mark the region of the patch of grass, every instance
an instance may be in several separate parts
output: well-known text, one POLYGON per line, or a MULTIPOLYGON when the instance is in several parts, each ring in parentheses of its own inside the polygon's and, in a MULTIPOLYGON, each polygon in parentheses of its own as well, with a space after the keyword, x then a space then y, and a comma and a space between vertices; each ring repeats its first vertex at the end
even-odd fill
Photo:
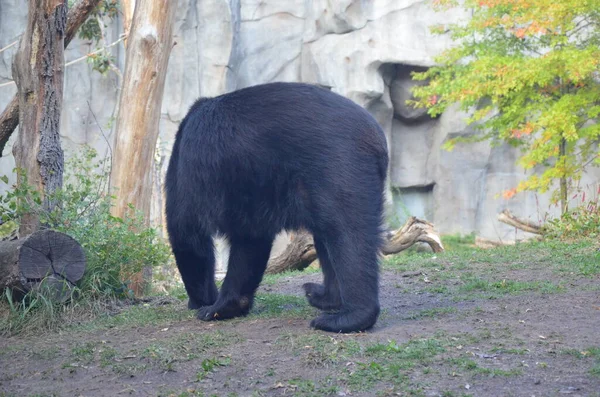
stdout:
POLYGON ((320 273, 321 269, 318 267, 309 266, 301 271, 296 270, 286 271, 281 273, 273 274, 265 274, 261 282, 262 285, 275 285, 283 279, 288 278, 298 277, 299 276, 320 273))
POLYGON ((474 233, 466 235, 457 234, 453 235, 445 235, 441 236, 441 240, 444 247, 446 251, 453 251, 470 250, 475 247, 475 239, 476 237, 474 233))
POLYGON ((328 377, 321 381, 316 381, 300 378, 295 378, 279 383, 286 384, 284 394, 288 394, 300 397, 313 397, 337 395, 339 391, 339 387, 331 377, 328 377))
POLYGON ((349 373, 347 381, 349 386, 354 390, 361 391, 372 389, 375 384, 379 382, 383 382, 390 383, 394 385, 404 385, 409 383, 408 371, 417 365, 425 365, 431 362, 435 356, 444 352, 445 349, 440 341, 435 339, 417 339, 398 345, 395 341, 391 341, 387 344, 378 343, 367 346, 364 351, 366 357, 370 359, 368 362, 357 362, 357 369, 353 372, 349 373))
POLYGON ((201 366, 201 370, 197 371, 196 378, 198 382, 204 379, 208 373, 215 372, 216 368, 230 365, 231 361, 232 360, 228 357, 224 358, 207 358, 202 361, 201 366))
POLYGON ((500 281, 491 281, 468 274, 461 278, 464 284, 459 287, 458 291, 463 293, 467 292, 484 292, 498 294, 517 294, 527 292, 554 293, 564 291, 564 287, 552 283, 548 281, 520 281, 504 279, 500 281))
POLYGON ((112 371, 116 374, 123 376, 132 377, 136 375, 144 372, 148 369, 148 365, 139 363, 115 363, 110 366, 112 371))
POLYGON ((103 348, 100 352, 100 365, 101 367, 105 367, 109 365, 114 361, 118 354, 117 350, 109 346, 103 348))
POLYGON ((491 249, 482 249, 466 244, 457 244, 457 248, 451 249, 451 244, 446 251, 441 253, 422 253, 407 251, 387 257, 382 264, 383 268, 400 272, 433 269, 437 269, 441 272, 457 271, 477 268, 479 270, 490 274, 497 273, 498 268, 494 266, 482 267, 478 265, 495 265, 511 268, 549 268, 559 272, 566 272, 581 276, 591 276, 600 274, 600 253, 597 249, 596 243, 592 240, 580 240, 575 242, 543 241, 539 242, 533 241, 512 246, 503 246, 491 249))
POLYGON ((353 339, 340 337, 328 336, 317 334, 304 334, 300 335, 284 334, 277 338, 275 343, 283 348, 292 350, 296 355, 300 355, 304 364, 308 367, 313 368, 321 368, 347 361, 351 358, 361 353, 361 345, 353 339))
POLYGON ((109 328, 130 328, 150 325, 159 326, 168 323, 181 321, 195 318, 195 312, 187 309, 184 305, 174 305, 154 306, 147 304, 142 304, 138 305, 133 305, 126 308, 115 315, 105 313, 88 322, 71 327, 75 331, 92 331, 109 328))
POLYGON ((310 306, 304 297, 270 293, 260 293, 255 296, 253 309, 249 315, 249 317, 267 318, 280 317, 284 316, 289 317, 293 317, 308 318, 316 314, 316 310, 310 306))
POLYGON ((473 360, 468 358, 462 357, 452 358, 446 360, 447 363, 454 367, 457 367, 457 370, 461 370, 471 372, 471 373, 485 375, 493 377, 497 376, 501 376, 505 377, 510 376, 517 376, 522 374, 522 370, 518 369, 502 370, 504 369, 482 367, 473 360))
POLYGON ((592 376, 600 377, 600 347, 592 347, 585 349, 581 350, 573 349, 565 349, 560 351, 559 353, 573 356, 579 359, 593 359, 594 363, 589 372, 592 376))
POLYGON ((83 343, 78 343, 71 349, 72 357, 74 360, 82 363, 87 364, 93 361, 96 349, 98 342, 87 342, 83 343))
POLYGON ((415 320, 425 318, 431 318, 438 317, 450 314, 456 313, 457 309, 454 307, 442 307, 436 308, 426 309, 410 313, 403 319, 408 319, 415 320))
POLYGON ((61 349, 55 346, 50 346, 52 347, 36 350, 32 352, 32 357, 37 360, 51 360, 57 358, 59 354, 61 351, 61 349))
MULTIPOLYGON (((142 358, 148 359, 152 364, 157 365, 163 370, 168 371, 175 371, 175 362, 184 362, 196 359, 208 351, 225 347, 243 340, 238 334, 231 332, 216 331, 216 332, 197 334, 199 333, 187 333, 175 336, 176 337, 155 342, 147 346, 141 354, 142 358)), ((212 362, 210 360, 202 364, 204 370, 204 365, 208 365, 212 362)))
POLYGON ((445 285, 433 285, 435 286, 430 286, 423 288, 423 291, 431 293, 434 293, 446 295, 450 294, 450 289, 445 285))
POLYGON ((525 355, 531 352, 530 351, 529 349, 510 348, 506 348, 499 346, 495 347, 490 350, 493 353, 507 354, 518 355, 525 355))

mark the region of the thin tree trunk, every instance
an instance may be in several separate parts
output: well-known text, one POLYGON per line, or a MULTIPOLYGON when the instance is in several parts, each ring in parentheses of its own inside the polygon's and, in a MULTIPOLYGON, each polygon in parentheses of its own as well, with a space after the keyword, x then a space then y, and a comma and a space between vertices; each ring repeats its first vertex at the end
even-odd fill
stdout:
MULTIPOLYGON (((173 43, 172 30, 178 1, 137 0, 128 40, 125 70, 116 127, 115 147, 111 175, 111 190, 117 197, 115 205, 112 210, 113 215, 121 217, 127 214, 130 203, 144 215, 145 220, 149 222, 151 210, 152 184, 155 150, 159 129, 162 99, 169 57, 173 43)), ((141 275, 136 275, 132 288, 137 295, 141 294, 145 288, 144 283, 140 281, 141 275)))
POLYGON ((172 42, 172 31, 177 1, 162 1, 138 0, 128 41, 125 73, 116 125, 116 139, 111 180, 111 190, 116 189, 117 202, 113 210, 114 215, 122 216, 127 212, 129 203, 139 209, 149 220, 150 210, 150 201, 152 190, 153 160, 158 133, 164 84, 172 42))
MULTIPOLYGON (((130 31, 135 9, 135 5, 136 1, 134 0, 121 0, 121 4, 123 13, 123 30, 126 37, 130 31)), ((127 40, 123 43, 127 46, 127 40)))
MULTIPOLYGON (((567 179, 565 175, 560 177, 560 196, 561 210, 561 214, 565 214, 568 208, 568 196, 567 183, 567 179)), ((560 141, 559 152, 559 157, 560 161, 566 161, 566 147, 567 143, 565 138, 563 136, 560 141)))
MULTIPOLYGON (((64 40, 67 29, 67 0, 29 0, 28 23, 13 64, 13 74, 18 90, 19 117, 20 131, 13 150, 17 168, 23 170, 24 175, 18 174, 18 184, 26 182, 31 185, 43 195, 45 210, 50 211, 56 205, 47 196, 62 186, 63 158, 59 135, 63 88, 64 56, 64 40)), ((39 215, 31 213, 23 216, 21 220, 20 236, 29 235, 39 228, 39 215)))
MULTIPOLYGON (((98 4, 101 0, 80 0, 73 8, 69 10, 67 17, 67 25, 66 34, 64 40, 64 48, 68 45, 81 25, 87 18, 89 14, 98 4)), ((5 109, 0 116, 0 158, 7 142, 19 123, 19 100, 18 95, 15 95, 9 104, 5 109)))

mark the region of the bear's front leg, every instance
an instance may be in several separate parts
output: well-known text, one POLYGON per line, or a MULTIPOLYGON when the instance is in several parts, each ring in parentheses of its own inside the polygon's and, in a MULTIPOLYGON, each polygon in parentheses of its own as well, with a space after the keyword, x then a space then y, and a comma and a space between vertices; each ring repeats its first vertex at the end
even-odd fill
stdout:
POLYGON ((274 237, 256 238, 230 237, 231 247, 227 273, 217 300, 213 305, 203 307, 198 310, 198 318, 205 321, 221 320, 246 315, 252 307, 255 292, 262 279, 269 257, 274 237))

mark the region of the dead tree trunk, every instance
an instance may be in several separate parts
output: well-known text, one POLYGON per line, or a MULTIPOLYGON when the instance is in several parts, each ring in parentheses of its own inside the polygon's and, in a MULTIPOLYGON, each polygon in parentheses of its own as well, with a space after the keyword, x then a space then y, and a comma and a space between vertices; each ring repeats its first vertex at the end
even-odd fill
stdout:
POLYGON ((113 211, 116 216, 123 216, 130 204, 141 210, 148 220, 150 212, 150 199, 152 190, 153 160, 156 142, 158 135, 163 91, 169 57, 172 44, 172 30, 177 2, 167 1, 137 0, 135 7, 135 11, 130 34, 128 38, 126 64, 119 111, 116 124, 116 140, 111 179, 112 188, 116 188, 117 201, 113 211))
MULTIPOLYGON (((170 52, 173 45, 172 31, 177 5, 176 1, 137 0, 128 39, 125 71, 116 126, 115 148, 111 176, 111 189, 117 198, 112 211, 115 216, 122 217, 128 212, 130 203, 144 215, 145 220, 149 222, 150 217, 155 146, 157 141, 164 85, 170 52)), ((135 275, 132 290, 139 296, 145 288, 142 275, 135 275)))
MULTIPOLYGON (((100 0, 81 0, 68 12, 66 34, 64 40, 64 48, 68 45, 81 25, 87 18, 92 10, 97 6, 100 0)), ((7 142, 19 123, 19 96, 15 95, 10 103, 0 115, 0 158, 7 142)))
POLYGON ((21 298, 26 293, 33 290, 43 291, 46 296, 58 302, 64 302, 70 297, 73 286, 81 279, 85 271, 86 261, 84 251, 77 241, 65 234, 50 230, 44 230, 36 232, 25 238, 16 240, 0 242, 0 290, 9 288, 17 298, 21 298))
MULTIPOLYGON (((62 102, 64 62, 64 39, 66 34, 67 0, 29 0, 28 23, 13 64, 13 73, 18 91, 20 133, 13 149, 17 169, 22 169, 25 175, 19 175, 17 181, 20 185, 26 181, 42 194, 45 210, 52 210, 55 204, 47 196, 62 186, 62 179, 64 159, 60 143, 59 131, 62 102)), ((23 215, 21 220, 20 235, 24 236, 32 233, 39 228, 39 216, 33 213, 23 215)))
MULTIPOLYGON (((387 255, 398 253, 408 248, 418 242, 423 242, 428 244, 434 252, 440 252, 444 250, 443 246, 438 234, 435 232, 432 224, 414 217, 410 217, 401 229, 390 233, 385 238, 384 245, 382 248, 382 254, 387 255)), ((313 261, 317 259, 317 253, 314 247, 314 242, 311 234, 306 231, 302 231, 293 235, 291 241, 283 252, 276 257, 270 259, 266 272, 268 274, 273 274, 291 270, 301 270, 309 266, 313 261)))

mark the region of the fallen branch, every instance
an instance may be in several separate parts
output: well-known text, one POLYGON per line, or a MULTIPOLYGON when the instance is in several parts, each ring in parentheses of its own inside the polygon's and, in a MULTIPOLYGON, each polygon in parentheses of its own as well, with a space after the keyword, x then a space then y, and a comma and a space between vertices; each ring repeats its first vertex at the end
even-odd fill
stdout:
POLYGON ((279 255, 271 259, 268 263, 266 273, 269 274, 275 274, 290 270, 302 270, 310 265, 313 261, 317 259, 317 255, 312 235, 306 231, 302 231, 291 234, 291 240, 283 252, 279 255))
POLYGON ((418 242, 423 242, 428 244, 434 252, 441 252, 445 250, 439 236, 434 230, 434 226, 429 222, 417 218, 413 216, 409 218, 403 227, 389 236, 383 247, 382 252, 385 255, 391 255, 402 251, 408 248, 418 242))
MULTIPOLYGON (((401 229, 388 233, 386 237, 382 250, 382 254, 389 255, 403 251, 418 242, 423 242, 428 244, 434 252, 440 252, 444 250, 442 243, 432 224, 426 221, 421 220, 415 217, 411 217, 401 229)), ((292 270, 302 270, 307 267, 318 258, 312 235, 306 231, 302 231, 292 235, 291 241, 283 252, 269 261, 266 272, 268 274, 274 274, 292 270)))
POLYGON ((507 209, 505 209, 499 214, 497 219, 501 222, 507 224, 523 231, 531 233, 540 235, 544 234, 544 230, 542 226, 533 223, 529 221, 520 219, 515 216, 507 209))
MULTIPOLYGON (((86 20, 90 13, 100 2, 100 0, 81 0, 68 11, 67 20, 67 28, 64 40, 64 47, 66 48, 83 22, 86 20)), ((6 144, 19 123, 19 107, 17 94, 15 95, 9 104, 5 109, 0 116, 0 158, 6 144)))

